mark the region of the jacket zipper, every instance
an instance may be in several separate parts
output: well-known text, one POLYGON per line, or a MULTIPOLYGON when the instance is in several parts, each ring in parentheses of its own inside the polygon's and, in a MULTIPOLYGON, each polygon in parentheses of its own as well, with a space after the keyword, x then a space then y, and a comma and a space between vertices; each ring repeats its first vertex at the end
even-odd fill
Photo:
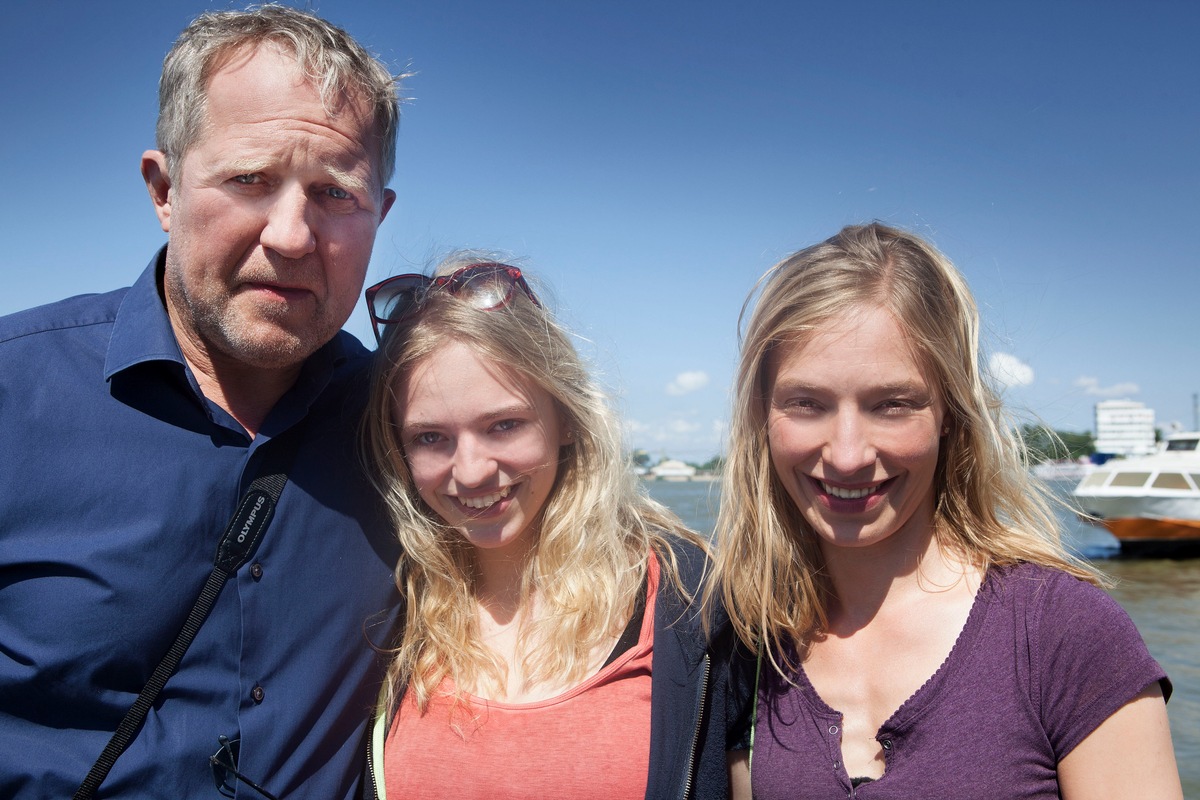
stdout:
POLYGON ((367 729, 367 777, 369 785, 366 789, 363 794, 364 799, 379 800, 378 781, 375 768, 374 757, 373 737, 374 719, 367 729))
MULTIPOLYGON (((367 764, 362 795, 362 800, 384 800, 386 796, 386 790, 382 783, 383 775, 377 771, 376 758, 375 736, 377 729, 382 728, 382 740, 386 740, 391 721, 382 705, 377 705, 374 715, 366 731, 367 745, 366 750, 367 764)), ((382 749, 379 749, 379 759, 382 763, 382 749)))
POLYGON ((706 711, 707 692, 711 667, 709 654, 705 653, 703 660, 703 672, 700 684, 700 693, 691 746, 687 763, 686 780, 681 798, 685 800, 691 796, 694 779, 695 764, 702 724, 706 711))

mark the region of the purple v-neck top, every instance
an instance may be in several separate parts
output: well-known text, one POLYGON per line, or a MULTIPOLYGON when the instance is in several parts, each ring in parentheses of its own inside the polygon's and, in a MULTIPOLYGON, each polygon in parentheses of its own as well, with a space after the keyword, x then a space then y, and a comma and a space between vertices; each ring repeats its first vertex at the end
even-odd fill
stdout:
POLYGON ((1124 610, 1102 590, 1057 570, 1026 564, 990 570, 976 597, 966 623, 944 664, 882 726, 876 737, 884 751, 886 770, 880 779, 855 786, 841 761, 841 713, 825 704, 800 669, 792 686, 764 668, 751 765, 754 798, 853 798, 897 800, 979 797, 1059 798, 1056 764, 1107 718, 1154 681, 1162 681, 1164 695, 1170 696, 1171 685, 1124 610))

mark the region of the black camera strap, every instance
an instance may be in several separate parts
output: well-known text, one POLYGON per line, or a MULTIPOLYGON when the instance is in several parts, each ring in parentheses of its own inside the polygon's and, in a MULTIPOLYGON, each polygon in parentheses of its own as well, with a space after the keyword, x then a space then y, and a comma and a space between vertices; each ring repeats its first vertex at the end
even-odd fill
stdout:
POLYGON ((90 800, 143 724, 157 697, 173 673, 212 609, 225 582, 254 555, 271 520, 287 480, 287 476, 300 439, 295 428, 263 448, 261 467, 257 476, 244 494, 219 543, 214 560, 214 567, 174 642, 160 662, 75 794, 73 800, 90 800))

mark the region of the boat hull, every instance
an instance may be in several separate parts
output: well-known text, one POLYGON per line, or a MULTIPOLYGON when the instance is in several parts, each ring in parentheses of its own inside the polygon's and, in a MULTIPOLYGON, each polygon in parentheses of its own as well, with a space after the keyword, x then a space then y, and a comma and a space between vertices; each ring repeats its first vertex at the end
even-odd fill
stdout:
POLYGON ((1151 519, 1139 518, 1103 519, 1100 523, 1119 540, 1122 555, 1154 557, 1194 557, 1200 554, 1200 520, 1151 519))
POLYGON ((1147 539, 1168 540, 1200 539, 1200 498, 1184 497, 1138 496, 1100 496, 1076 493, 1076 499, 1087 514, 1091 515, 1121 541, 1130 540, 1134 541, 1147 539))

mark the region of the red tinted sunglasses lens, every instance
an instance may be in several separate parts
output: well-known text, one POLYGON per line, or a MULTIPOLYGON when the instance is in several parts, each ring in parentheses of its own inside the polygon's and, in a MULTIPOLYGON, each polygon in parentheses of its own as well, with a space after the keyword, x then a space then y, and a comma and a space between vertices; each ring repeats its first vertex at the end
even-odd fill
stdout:
POLYGON ((493 310, 506 306, 511 299, 516 283, 513 270, 518 278, 520 273, 511 268, 487 265, 482 265, 468 268, 445 278, 445 288, 453 295, 467 302, 473 307, 480 310, 493 310))
POLYGON ((431 281, 423 276, 399 276, 375 286, 368 299, 372 315, 377 322, 391 323, 399 321, 419 303, 422 295, 429 285, 431 281))

